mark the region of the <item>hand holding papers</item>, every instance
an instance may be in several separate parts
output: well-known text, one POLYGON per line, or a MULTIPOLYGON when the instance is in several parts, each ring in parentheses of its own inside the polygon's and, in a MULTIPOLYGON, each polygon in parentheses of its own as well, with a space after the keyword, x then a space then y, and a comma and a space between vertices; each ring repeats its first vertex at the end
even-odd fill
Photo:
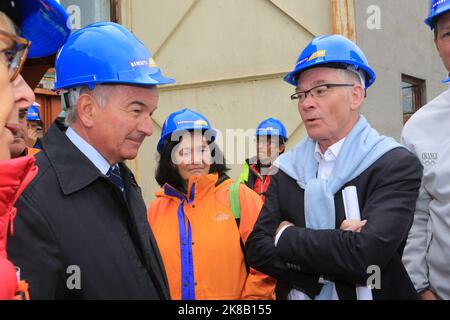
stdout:
MULTIPOLYGON (((349 186, 342 191, 344 205, 346 217, 347 220, 353 220, 360 221, 361 217, 359 207, 357 192, 356 186, 349 186)), ((357 300, 373 300, 372 292, 370 288, 366 287, 356 287, 357 300)))

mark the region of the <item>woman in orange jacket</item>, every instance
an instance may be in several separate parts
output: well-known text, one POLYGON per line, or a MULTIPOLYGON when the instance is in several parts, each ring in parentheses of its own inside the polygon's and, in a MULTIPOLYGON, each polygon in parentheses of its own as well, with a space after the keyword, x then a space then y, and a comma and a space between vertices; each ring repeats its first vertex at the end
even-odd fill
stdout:
POLYGON ((231 191, 233 182, 226 174, 227 169, 222 153, 214 142, 215 132, 205 117, 188 109, 184 109, 170 115, 164 124, 161 138, 158 144, 158 151, 161 155, 155 178, 163 189, 156 193, 156 198, 150 205, 148 219, 157 241, 167 273, 172 299, 179 300, 206 300, 273 299, 274 280, 252 269, 248 269, 245 260, 244 244, 252 230, 262 206, 262 202, 259 196, 244 185, 235 185, 235 192, 231 191), (240 217, 231 209, 232 203, 241 205, 240 217), (236 202, 230 197, 230 193, 235 196, 236 202))

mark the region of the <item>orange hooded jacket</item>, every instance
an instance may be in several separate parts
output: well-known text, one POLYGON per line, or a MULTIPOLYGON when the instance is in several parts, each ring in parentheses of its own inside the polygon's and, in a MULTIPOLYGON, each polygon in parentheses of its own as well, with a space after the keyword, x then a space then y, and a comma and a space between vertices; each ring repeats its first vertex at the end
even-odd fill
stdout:
MULTIPOLYGON (((241 209, 241 215, 239 229, 230 208, 229 187, 234 182, 230 179, 218 183, 218 174, 210 174, 202 177, 190 177, 188 188, 188 194, 192 194, 191 201, 183 201, 183 208, 186 228, 190 224, 192 237, 192 253, 195 300, 206 300, 274 299, 275 280, 252 269, 247 273, 241 240, 245 243, 259 214, 263 203, 259 196, 245 185, 240 185, 239 194, 241 209)), ((182 299, 182 286, 187 286, 186 281, 182 280, 182 256, 180 246, 180 226, 178 217, 181 200, 170 191, 174 189, 166 184, 163 189, 156 193, 156 198, 150 205, 148 216, 149 222, 158 244, 166 270, 172 299, 178 300, 182 299)))

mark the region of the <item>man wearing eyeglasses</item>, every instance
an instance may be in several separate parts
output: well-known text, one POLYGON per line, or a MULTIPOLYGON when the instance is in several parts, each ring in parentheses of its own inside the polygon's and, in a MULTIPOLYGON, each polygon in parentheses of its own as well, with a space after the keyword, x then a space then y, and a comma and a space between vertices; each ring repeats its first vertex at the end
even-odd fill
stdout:
POLYGON ((280 170, 274 176, 269 187, 266 201, 255 227, 246 244, 249 263, 256 269, 277 279, 277 298, 293 300, 330 300, 415 299, 417 294, 401 261, 403 246, 412 221, 415 204, 420 184, 422 167, 416 157, 392 139, 379 135, 360 113, 366 91, 375 81, 375 73, 369 65, 362 51, 351 41, 340 35, 316 37, 301 53, 294 70, 285 77, 286 81, 297 88, 291 99, 298 101, 298 109, 309 136, 293 149, 280 157, 275 164, 280 170))
MULTIPOLYGON (((18 119, 18 110, 25 110, 34 100, 34 93, 24 80, 20 74, 28 52, 30 57, 35 58, 48 56, 55 53, 64 42, 70 31, 67 15, 62 7, 53 0, 1 0, 0 5, 0 300, 15 298, 15 294, 22 289, 14 267, 7 258, 6 249, 6 239, 8 230, 13 231, 13 221, 17 212, 14 206, 14 202, 24 189, 37 174, 37 168, 32 157, 23 157, 9 161, 14 136, 19 132, 18 119)), ((27 252, 21 252, 22 256, 27 256, 27 252)))

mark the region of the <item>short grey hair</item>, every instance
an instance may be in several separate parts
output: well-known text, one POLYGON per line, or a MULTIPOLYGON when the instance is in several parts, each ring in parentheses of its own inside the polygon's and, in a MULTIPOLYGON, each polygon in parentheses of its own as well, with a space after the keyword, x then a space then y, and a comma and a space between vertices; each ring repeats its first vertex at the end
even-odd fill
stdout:
POLYGON ((348 69, 338 69, 339 74, 343 81, 351 82, 353 84, 357 84, 361 85, 364 89, 366 89, 365 80, 365 72, 361 70, 356 70, 358 69, 351 67, 346 68, 348 69))
POLYGON ((76 121, 77 117, 77 102, 81 95, 86 94, 90 95, 95 98, 95 99, 101 107, 105 107, 108 102, 108 93, 107 86, 101 85, 97 85, 92 91, 87 87, 80 87, 68 89, 68 92, 64 93, 65 97, 66 107, 66 114, 65 125, 70 126, 76 121))

